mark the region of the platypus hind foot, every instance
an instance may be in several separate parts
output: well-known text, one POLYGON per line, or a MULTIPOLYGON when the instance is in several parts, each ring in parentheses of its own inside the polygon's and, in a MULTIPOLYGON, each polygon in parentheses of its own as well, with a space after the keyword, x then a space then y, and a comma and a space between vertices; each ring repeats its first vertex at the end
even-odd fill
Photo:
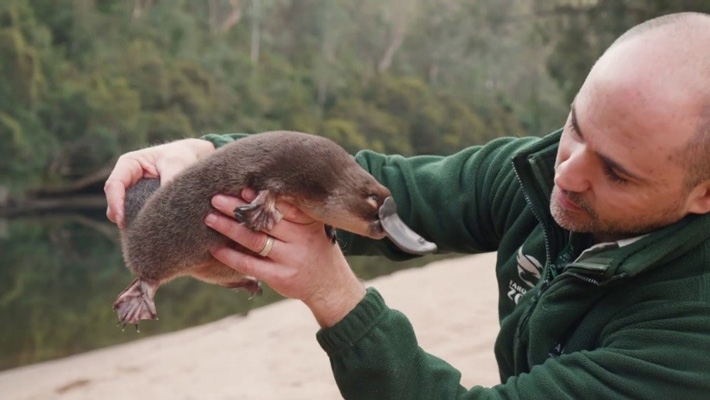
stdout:
POLYGON ((250 204, 238 207, 234 211, 234 218, 243 223, 249 228, 254 231, 269 230, 282 219, 282 214, 275 208, 276 200, 276 196, 272 195, 268 190, 262 190, 250 204))
POLYGON ((243 279, 225 284, 223 286, 233 289, 242 289, 247 291, 250 295, 249 299, 260 296, 262 293, 262 288, 260 282, 256 278, 250 277, 244 277, 243 279))
POLYGON ((137 324, 142 320, 150 320, 157 319, 157 313, 153 298, 160 283, 153 283, 137 278, 118 297, 112 308, 118 312, 119 324, 123 322, 123 327, 127 324, 137 324))

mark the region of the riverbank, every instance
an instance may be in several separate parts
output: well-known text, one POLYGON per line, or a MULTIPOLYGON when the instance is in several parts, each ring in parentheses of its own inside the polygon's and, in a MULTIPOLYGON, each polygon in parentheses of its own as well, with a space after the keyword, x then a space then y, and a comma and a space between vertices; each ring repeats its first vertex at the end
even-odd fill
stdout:
MULTIPOLYGON (((244 317, 230 317, 205 325, 66 358, 0 372, 0 391, 3 399, 21 400, 40 399, 122 399, 134 396, 157 399, 334 399, 341 398, 331 374, 328 359, 315 341, 316 323, 307 308, 297 301, 283 301, 257 310, 244 317)), ((462 385, 469 387, 478 384, 488 386, 497 384, 498 376, 492 347, 498 330, 496 284, 494 274, 495 254, 485 254, 435 262, 422 268, 402 271, 367 282, 381 292, 390 307, 401 310, 410 318, 422 348, 447 361, 462 372, 462 385)), ((125 334, 137 334, 127 328, 125 334)))

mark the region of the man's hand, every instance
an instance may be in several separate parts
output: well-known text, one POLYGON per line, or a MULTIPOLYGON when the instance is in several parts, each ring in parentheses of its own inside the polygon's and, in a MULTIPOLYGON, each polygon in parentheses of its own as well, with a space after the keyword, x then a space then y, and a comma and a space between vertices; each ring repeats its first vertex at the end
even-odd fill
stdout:
POLYGON ((201 158, 215 151, 213 144, 209 141, 197 139, 184 139, 173 142, 126 153, 119 158, 112 172, 106 181, 104 189, 108 205, 107 212, 108 219, 115 223, 121 228, 125 228, 124 217, 125 190, 143 178, 159 178, 162 185, 172 179, 175 175, 201 158))
MULTIPOLYGON (((254 232, 227 215, 231 216, 235 208, 247 203, 240 199, 223 195, 216 195, 212 201, 212 205, 224 214, 211 214, 204 220, 207 225, 257 254, 263 249, 269 236, 274 238, 273 247, 266 258, 245 254, 228 247, 223 247, 212 250, 213 256, 228 266, 242 273, 264 281, 277 292, 284 296, 301 300, 310 308, 321 327, 330 327, 342 319, 361 301, 365 294, 365 289, 352 272, 339 247, 333 244, 325 233, 323 224, 309 218, 292 206, 282 204, 276 206, 285 215, 283 219, 267 232, 254 232)), ((254 197, 253 192, 245 191, 241 195, 250 200, 254 197)))

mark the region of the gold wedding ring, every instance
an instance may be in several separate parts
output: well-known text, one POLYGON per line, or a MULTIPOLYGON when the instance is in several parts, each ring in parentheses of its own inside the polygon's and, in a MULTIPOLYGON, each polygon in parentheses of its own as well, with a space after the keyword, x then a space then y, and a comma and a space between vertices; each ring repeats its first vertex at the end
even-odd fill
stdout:
POLYGON ((271 250, 272 250, 274 242, 274 238, 270 236, 267 235, 267 239, 265 244, 263 248, 258 254, 262 257, 267 257, 271 250))

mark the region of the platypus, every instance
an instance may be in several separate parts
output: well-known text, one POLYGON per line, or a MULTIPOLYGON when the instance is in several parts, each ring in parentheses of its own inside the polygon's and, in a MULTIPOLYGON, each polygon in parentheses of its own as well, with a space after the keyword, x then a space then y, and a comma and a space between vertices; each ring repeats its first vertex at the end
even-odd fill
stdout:
POLYGON ((390 191, 356 163, 344 149, 329 139, 304 133, 288 131, 275 131, 251 135, 217 149, 214 153, 181 172, 173 180, 162 186, 157 179, 144 179, 127 189, 125 205, 126 228, 120 233, 125 264, 138 276, 118 297, 113 306, 118 313, 119 323, 136 324, 143 319, 157 319, 153 296, 160 285, 180 276, 191 276, 199 280, 231 288, 245 289, 253 295, 261 292, 256 278, 243 275, 221 263, 211 256, 210 249, 225 245, 237 246, 243 251, 248 251, 205 225, 203 221, 208 213, 215 210, 211 205, 211 198, 217 194, 239 195, 244 187, 251 187, 258 193, 254 201, 235 210, 235 218, 254 231, 269 230, 283 217, 275 206, 277 200, 286 200, 298 207, 307 215, 326 224, 326 232, 334 242, 335 227, 375 239, 388 237, 403 250, 416 254, 432 253, 437 247, 409 229, 398 217, 390 191))

